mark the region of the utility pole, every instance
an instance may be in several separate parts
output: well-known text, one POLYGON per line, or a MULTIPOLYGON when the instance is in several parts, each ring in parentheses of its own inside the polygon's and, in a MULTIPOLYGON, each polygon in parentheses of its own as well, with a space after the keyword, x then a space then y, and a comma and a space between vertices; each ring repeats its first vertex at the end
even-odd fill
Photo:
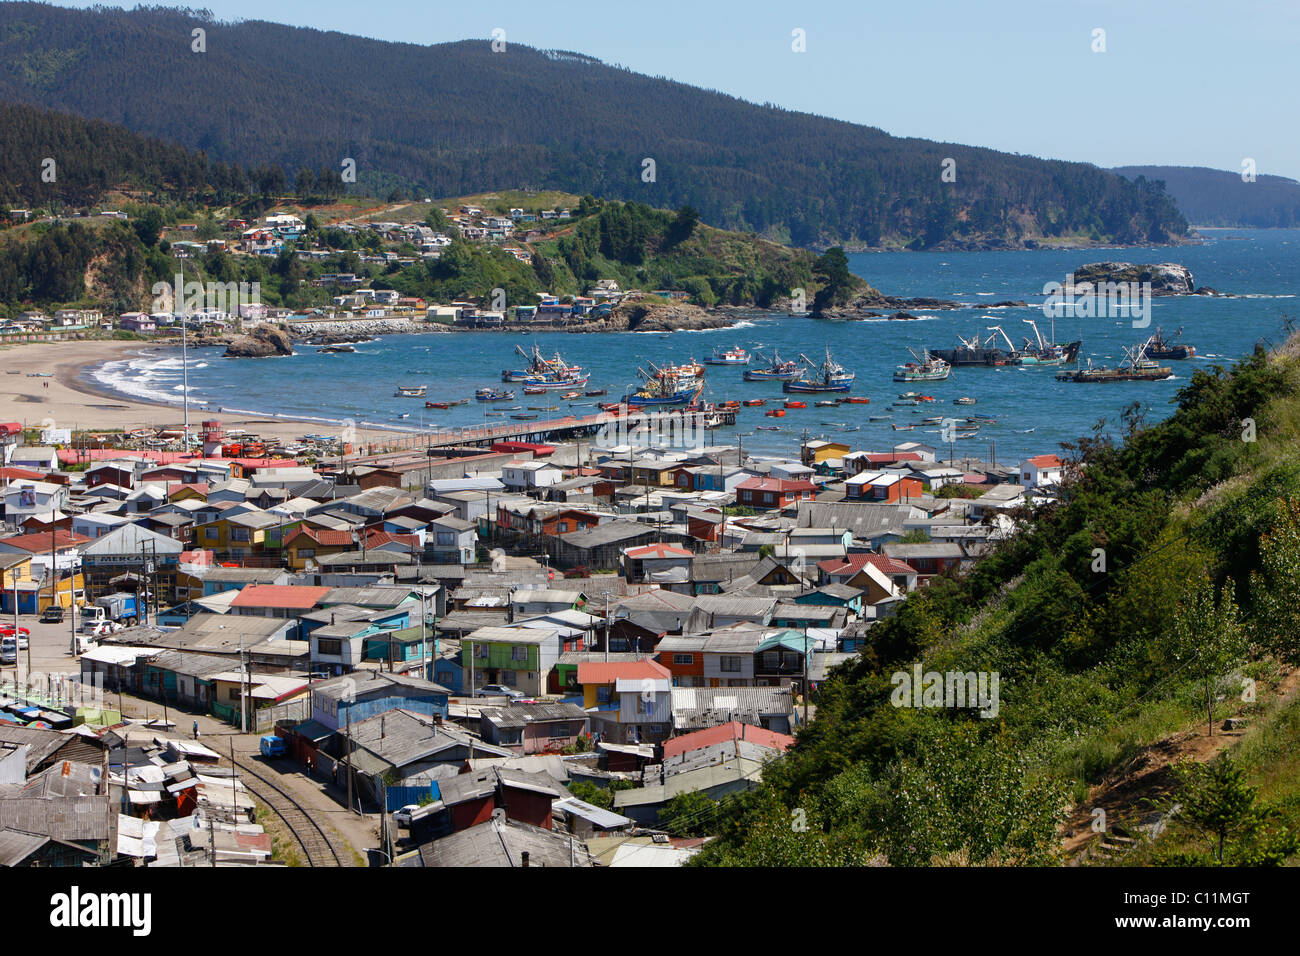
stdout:
POLYGON ((346 729, 345 733, 346 747, 347 771, 346 775, 347 781, 347 799, 349 812, 353 812, 353 768, 351 759, 352 747, 350 730, 351 724, 351 714, 349 708, 346 715, 346 729))
POLYGON ((247 733, 246 724, 246 704, 247 696, 245 688, 245 668, 244 651, 241 640, 239 651, 240 683, 240 728, 241 734, 247 733))
POLYGON ((609 663, 610 643, 610 618, 609 595, 606 591, 605 600, 605 652, 604 659, 605 663, 609 663))

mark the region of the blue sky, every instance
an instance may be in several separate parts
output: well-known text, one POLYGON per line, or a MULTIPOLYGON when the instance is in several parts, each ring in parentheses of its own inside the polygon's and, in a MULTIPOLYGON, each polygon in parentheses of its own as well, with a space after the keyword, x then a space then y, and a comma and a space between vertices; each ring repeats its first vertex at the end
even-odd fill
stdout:
MULTIPOLYGON (((1259 172, 1300 178, 1300 131, 1292 106, 1300 81, 1300 5, 1291 0, 1180 0, 901 0, 799 0, 690 0, 544 2, 359 2, 352 0, 201 0, 220 19, 261 19, 398 41, 428 44, 490 35, 499 26, 509 42, 582 52, 621 66, 763 102, 879 127, 891 133, 1112 166, 1131 164, 1197 165, 1239 171, 1244 157, 1255 159, 1259 172), (806 53, 792 52, 792 30, 806 31, 806 53), (1105 29, 1105 53, 1093 53, 1093 30, 1105 29)), ((93 0, 57 0, 64 6, 90 6, 93 0)))

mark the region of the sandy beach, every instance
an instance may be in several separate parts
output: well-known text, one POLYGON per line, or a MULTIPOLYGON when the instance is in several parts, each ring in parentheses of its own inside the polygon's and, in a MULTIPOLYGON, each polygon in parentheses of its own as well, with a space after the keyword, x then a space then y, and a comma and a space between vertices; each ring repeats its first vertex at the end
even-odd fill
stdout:
MULTIPOLYGON (((44 423, 75 430, 122 429, 149 426, 159 428, 180 427, 185 419, 182 407, 123 397, 85 382, 81 374, 86 368, 142 351, 175 349, 175 345, 137 341, 93 340, 18 344, 0 347, 0 420, 18 421, 29 427, 39 427, 44 423), (29 377, 29 373, 54 373, 52 378, 29 377)), ((225 427, 238 427, 262 436, 293 439, 308 433, 329 432, 328 426, 285 419, 230 414, 192 407, 190 411, 190 427, 196 431, 202 418, 217 417, 225 427)), ((391 438, 393 433, 381 429, 357 427, 358 438, 363 442, 391 438)))

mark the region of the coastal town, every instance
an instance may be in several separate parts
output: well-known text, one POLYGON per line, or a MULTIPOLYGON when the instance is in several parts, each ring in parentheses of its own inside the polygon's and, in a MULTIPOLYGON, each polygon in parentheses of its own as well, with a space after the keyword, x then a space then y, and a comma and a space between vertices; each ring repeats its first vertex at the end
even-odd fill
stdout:
POLYGON ((878 449, 807 437, 790 459, 704 441, 667 411, 621 406, 575 421, 518 423, 514 439, 486 433, 406 448, 355 448, 343 441, 301 457, 204 419, 188 452, 132 440, 0 424, 3 449, 3 684, 0 688, 0 822, 6 865, 581 865, 681 865, 701 848, 691 808, 754 787, 815 713, 818 685, 869 643, 871 629, 936 579, 964 571, 1016 528, 1021 509, 1052 500, 1067 464, 1052 453, 1001 466, 913 440, 878 449))

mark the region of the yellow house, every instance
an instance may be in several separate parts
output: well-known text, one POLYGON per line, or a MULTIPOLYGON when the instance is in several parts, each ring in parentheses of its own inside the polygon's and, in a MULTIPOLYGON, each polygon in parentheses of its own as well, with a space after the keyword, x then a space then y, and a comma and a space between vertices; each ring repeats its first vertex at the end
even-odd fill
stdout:
POLYGON ((851 452, 851 446, 843 443, 820 440, 813 440, 805 443, 802 447, 801 461, 808 467, 815 467, 827 459, 838 459, 851 452))
POLYGON ((212 521, 194 527, 192 542, 195 548, 214 551, 220 556, 227 556, 231 558, 242 558, 264 547, 268 528, 277 530, 282 517, 262 512, 246 512, 238 515, 218 518, 212 521))
POLYGON ((12 591, 15 583, 32 581, 31 565, 32 559, 31 555, 0 555, 0 569, 4 591, 12 591))

